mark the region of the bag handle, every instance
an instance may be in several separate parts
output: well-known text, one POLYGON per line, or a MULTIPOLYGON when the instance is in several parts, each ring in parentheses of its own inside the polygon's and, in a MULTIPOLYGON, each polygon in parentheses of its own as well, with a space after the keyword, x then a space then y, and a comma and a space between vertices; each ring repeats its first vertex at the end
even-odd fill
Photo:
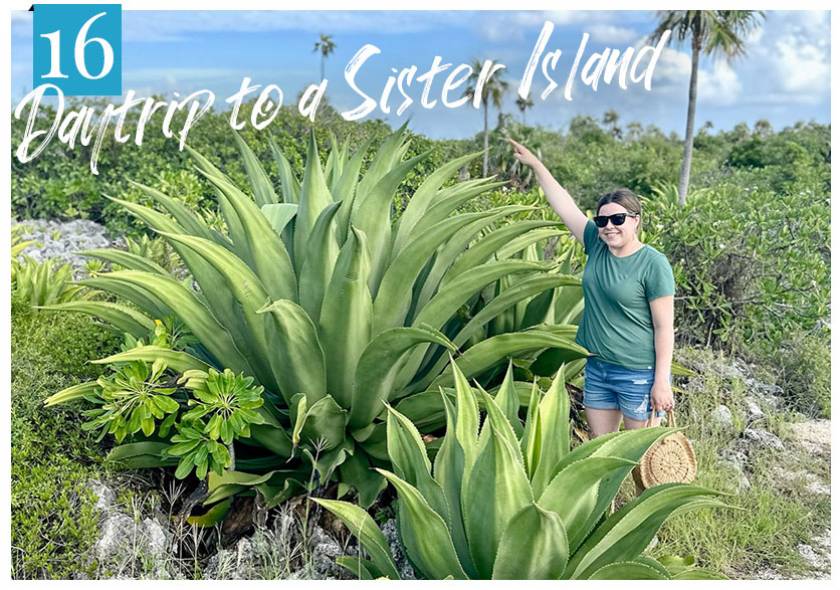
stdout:
MULTIPOLYGON (((672 408, 667 411, 667 427, 676 427, 676 419, 675 412, 673 408, 672 408)), ((656 411, 651 402, 651 407, 652 407, 650 416, 645 423, 645 427, 650 427, 653 423, 655 416, 656 411)))

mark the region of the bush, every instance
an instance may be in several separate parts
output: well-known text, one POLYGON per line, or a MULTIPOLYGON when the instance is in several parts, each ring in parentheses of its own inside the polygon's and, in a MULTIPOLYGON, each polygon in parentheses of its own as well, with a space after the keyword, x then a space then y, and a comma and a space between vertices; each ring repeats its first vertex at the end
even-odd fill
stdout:
POLYGON ((829 197, 804 185, 788 193, 774 193, 761 187, 744 187, 725 182, 717 186, 689 194, 686 207, 679 207, 673 197, 674 187, 662 191, 644 204, 647 215, 643 240, 665 252, 673 266, 677 288, 675 303, 678 339, 683 343, 716 346, 757 359, 772 354, 788 335, 799 330, 809 330, 827 317, 830 292, 829 197))
POLYGON ((43 409, 42 401, 50 393, 72 383, 77 376, 95 376, 99 369, 86 361, 109 354, 116 344, 116 337, 86 317, 49 312, 29 313, 27 303, 16 301, 13 307, 11 340, 13 352, 11 370, 12 485, 11 500, 12 570, 13 578, 66 578, 73 574, 93 573, 95 563, 85 563, 80 559, 96 540, 99 526, 94 494, 85 484, 100 473, 95 459, 102 454, 92 436, 77 428, 78 418, 74 409, 43 409))
POLYGON ((780 375, 778 384, 782 387, 785 396, 797 410, 809 416, 831 418, 831 382, 830 339, 826 329, 813 332, 799 332, 784 341, 772 361, 780 375))

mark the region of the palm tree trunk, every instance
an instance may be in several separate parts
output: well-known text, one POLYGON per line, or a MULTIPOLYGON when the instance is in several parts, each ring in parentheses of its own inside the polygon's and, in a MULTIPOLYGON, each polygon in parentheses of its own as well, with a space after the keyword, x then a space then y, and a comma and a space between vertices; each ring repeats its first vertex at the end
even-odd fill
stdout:
POLYGON ((320 69, 321 76, 319 82, 323 81, 324 80, 325 68, 325 58, 322 54, 321 60, 320 69))
POLYGON ((488 101, 483 101, 484 113, 484 142, 483 165, 483 172, 482 176, 485 177, 488 175, 489 161, 489 152, 488 154, 489 142, 488 115, 489 107, 488 101))
POLYGON ((695 34, 692 40, 692 59, 689 90, 689 97, 682 165, 681 166, 678 191, 679 197, 679 206, 685 206, 691 168, 694 125, 696 106, 697 87, 699 59, 701 46, 699 37, 695 34))

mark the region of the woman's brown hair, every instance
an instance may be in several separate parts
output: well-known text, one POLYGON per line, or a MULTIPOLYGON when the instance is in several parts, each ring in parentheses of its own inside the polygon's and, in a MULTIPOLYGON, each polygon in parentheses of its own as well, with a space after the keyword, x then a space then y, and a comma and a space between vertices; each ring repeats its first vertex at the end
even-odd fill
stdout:
POLYGON ((611 203, 615 203, 624 207, 628 212, 639 216, 639 223, 637 227, 637 233, 641 230, 642 226, 642 216, 641 218, 642 207, 640 199, 630 189, 624 188, 620 188, 605 194, 600 197, 595 207, 596 215, 600 213, 600 208, 605 205, 611 203))

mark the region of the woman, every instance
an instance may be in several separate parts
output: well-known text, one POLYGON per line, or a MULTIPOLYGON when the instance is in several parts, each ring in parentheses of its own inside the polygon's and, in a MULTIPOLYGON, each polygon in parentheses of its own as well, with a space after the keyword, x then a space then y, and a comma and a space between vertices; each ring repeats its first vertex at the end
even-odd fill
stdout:
POLYGON ((638 241, 638 234, 641 224, 641 203, 629 189, 620 189, 602 196, 597 203, 595 220, 589 220, 541 162, 527 148, 510 139, 517 161, 532 168, 550 204, 577 240, 583 243, 587 257, 583 278, 585 308, 576 341, 593 354, 587 361, 585 372, 584 403, 587 418, 593 437, 616 431, 623 419, 625 428, 631 429, 658 424, 660 417, 674 406, 670 370, 674 346, 673 313, 675 287, 672 269, 666 257, 655 249, 638 241), (658 416, 651 418, 652 410, 657 410, 658 416))

